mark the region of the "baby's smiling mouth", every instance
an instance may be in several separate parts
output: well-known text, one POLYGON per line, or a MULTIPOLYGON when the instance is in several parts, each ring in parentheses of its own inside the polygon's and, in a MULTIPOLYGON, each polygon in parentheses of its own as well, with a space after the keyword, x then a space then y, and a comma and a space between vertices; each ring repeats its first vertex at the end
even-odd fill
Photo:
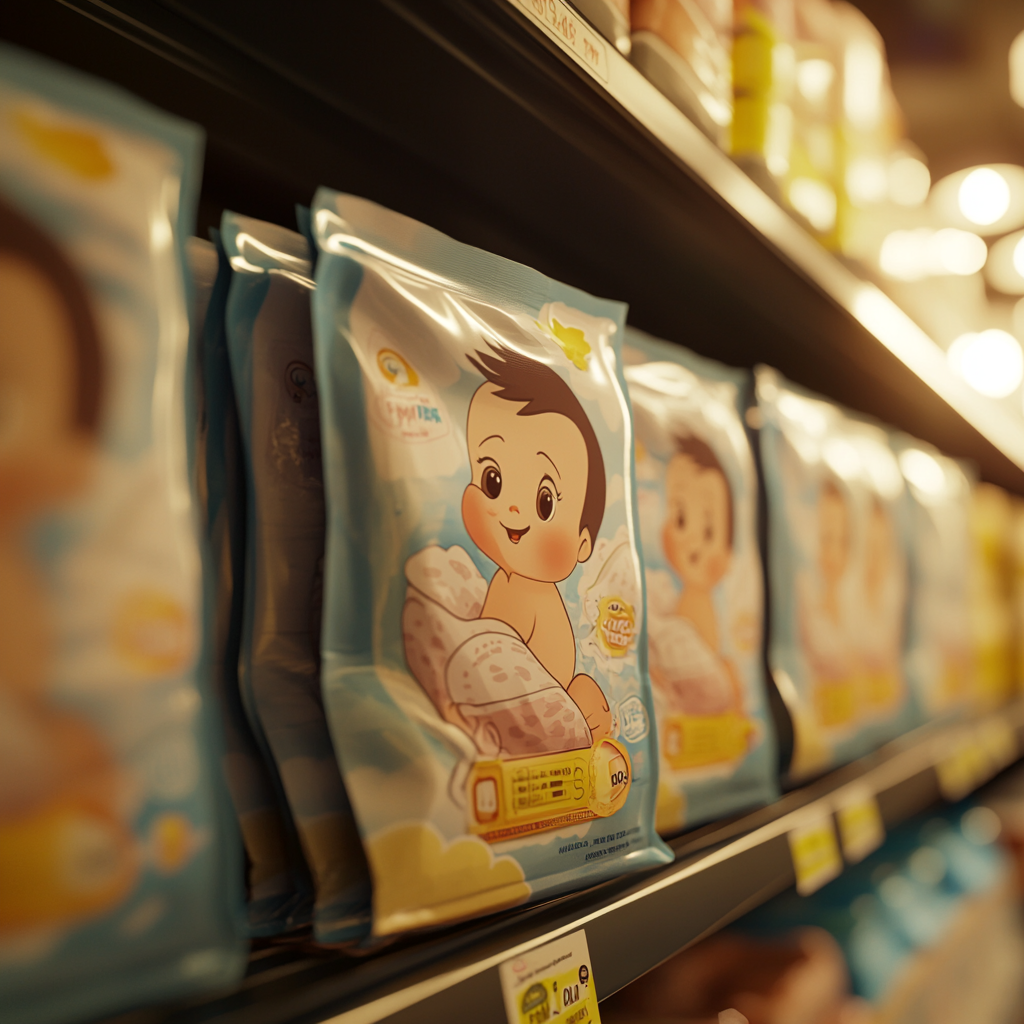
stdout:
POLYGON ((528 526, 518 530, 510 528, 501 524, 508 534, 509 538, 513 544, 518 544, 521 538, 529 531, 530 527, 528 526))

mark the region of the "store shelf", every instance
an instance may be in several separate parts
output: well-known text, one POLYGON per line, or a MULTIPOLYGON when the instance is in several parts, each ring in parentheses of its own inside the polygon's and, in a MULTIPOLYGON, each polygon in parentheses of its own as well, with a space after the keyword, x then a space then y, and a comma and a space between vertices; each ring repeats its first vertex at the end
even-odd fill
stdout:
POLYGON ((239 0, 52 0, 20 1, 0 9, 0 35, 122 84, 154 102, 205 125, 209 138, 202 213, 211 224, 224 206, 287 223, 295 202, 307 202, 318 183, 353 191, 408 213, 465 240, 526 263, 593 292, 627 300, 634 324, 739 366, 768 361, 796 381, 977 462, 986 478, 1024 493, 1024 429, 1004 410, 977 397, 949 373, 939 349, 880 292, 822 249, 609 46, 607 81, 592 75, 526 16, 518 0, 384 0, 328 5, 305 0, 254 7, 239 0))
POLYGON ((414 936, 359 959, 328 951, 263 950, 254 956, 249 977, 236 992, 182 1006, 141 1011, 118 1018, 117 1024, 359 1024, 443 1021, 447 1024, 497 1024, 505 1019, 498 973, 499 964, 533 947, 585 927, 599 998, 608 996, 691 943, 717 929, 795 882, 787 837, 791 830, 826 817, 852 792, 875 794, 886 826, 891 827, 935 803, 952 783, 966 790, 986 780, 998 767, 992 756, 1007 763, 1024 747, 1024 702, 969 727, 927 727, 784 797, 772 806, 686 834, 672 843, 677 861, 664 869, 619 879, 544 904, 429 935, 414 936))

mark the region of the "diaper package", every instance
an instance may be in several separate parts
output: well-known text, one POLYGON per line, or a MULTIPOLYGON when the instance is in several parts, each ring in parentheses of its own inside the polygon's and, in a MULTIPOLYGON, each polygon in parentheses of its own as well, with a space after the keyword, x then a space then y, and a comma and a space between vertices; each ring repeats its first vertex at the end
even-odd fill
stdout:
POLYGON ((777 372, 761 367, 755 374, 762 471, 767 500, 769 607, 768 661, 773 678, 793 720, 794 748, 789 770, 790 780, 805 778, 868 752, 875 746, 918 723, 918 711, 906 685, 903 668, 908 581, 901 520, 905 510, 903 477, 885 431, 789 384, 777 372))
POLYGON ((993 484, 979 483, 972 490, 969 520, 972 546, 970 580, 970 618, 974 649, 975 703, 979 710, 992 710, 1010 699, 1019 688, 1015 677, 1012 596, 1013 574, 1012 531, 1012 502, 1007 492, 993 484))
POLYGON ((185 242, 194 219, 202 143, 201 131, 94 80, 0 45, 0 556, 0 1004, 5 1024, 89 1018, 235 981, 246 965, 241 930, 241 855, 220 777, 219 721, 201 657, 202 571, 185 444, 185 360, 189 333, 185 242))
POLYGON ((321 944, 343 944, 361 939, 369 929, 370 893, 366 862, 329 733, 320 688, 320 632, 323 597, 325 517, 318 392, 314 375, 310 307, 313 285, 308 243, 301 234, 225 211, 220 236, 233 272, 224 319, 247 467, 248 491, 246 587, 240 666, 241 688, 278 770, 315 886, 314 935, 321 944))
POLYGON ((757 532, 758 483, 754 458, 743 422, 750 376, 630 329, 623 357, 636 433, 637 510, 646 575, 648 659, 659 739, 660 767, 657 820, 659 831, 670 832, 774 799, 777 795, 777 755, 768 708, 762 646, 764 582, 757 532))
POLYGON ((238 670, 243 609, 246 514, 244 461, 225 331, 225 312, 232 271, 221 246, 191 238, 189 254, 195 288, 191 361, 198 409, 188 422, 195 424, 195 470, 206 541, 207 642, 210 653, 212 683, 220 699, 224 729, 224 771, 245 847, 248 930, 253 939, 286 935, 312 923, 313 886, 272 762, 262 755, 240 697, 238 670))
POLYGON ((906 662, 907 677, 923 713, 931 718, 969 709, 974 699, 974 669, 969 595, 971 558, 970 515, 971 480, 963 465, 922 442, 901 434, 894 434, 893 443, 907 487, 906 546, 909 563, 910 594, 906 662))
POLYGON ((492 912, 670 858, 654 833, 657 764, 646 663, 643 585, 635 522, 632 427, 619 356, 625 307, 558 284, 532 270, 469 247, 367 201, 321 189, 314 198, 313 223, 319 253, 313 314, 329 512, 323 646, 323 687, 331 730, 368 855, 373 881, 374 933, 387 934, 492 912))

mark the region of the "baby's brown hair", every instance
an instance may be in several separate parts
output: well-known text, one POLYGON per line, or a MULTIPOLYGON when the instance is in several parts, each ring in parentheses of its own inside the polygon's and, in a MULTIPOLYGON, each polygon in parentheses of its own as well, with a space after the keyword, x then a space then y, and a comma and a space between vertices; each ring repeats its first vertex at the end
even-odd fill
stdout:
POLYGON ((602 523, 606 497, 606 479, 602 453, 596 434, 582 406, 566 381, 550 367, 509 347, 488 343, 489 352, 476 351, 468 360, 489 382, 497 387, 496 396, 504 400, 525 405, 516 415, 525 416, 553 413, 565 416, 576 426, 584 440, 588 461, 587 487, 579 525, 579 533, 589 530, 591 546, 595 544, 602 523))
POLYGON ((691 459, 700 469, 716 471, 721 475, 726 486, 727 502, 728 541, 730 550, 732 550, 734 541, 734 514, 733 497, 728 477, 713 449, 703 440, 693 435, 685 435, 675 439, 676 448, 678 453, 691 459))
POLYGON ((89 434, 97 434, 101 410, 103 373, 101 346, 90 299, 80 275, 54 241, 34 222, 0 199, 0 255, 9 255, 27 262, 50 282, 60 296, 71 327, 73 351, 72 355, 76 363, 74 402, 72 426, 89 434))

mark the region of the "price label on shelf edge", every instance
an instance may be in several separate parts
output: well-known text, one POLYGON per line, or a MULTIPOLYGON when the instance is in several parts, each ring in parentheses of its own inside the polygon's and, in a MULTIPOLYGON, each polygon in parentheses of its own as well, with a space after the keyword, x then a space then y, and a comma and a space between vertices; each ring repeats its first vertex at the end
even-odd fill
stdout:
POLYGON ((602 37, 570 7, 561 0, 508 0, 512 5, 523 12, 570 56, 604 83, 608 83, 608 45, 602 37))
POLYGON ((796 879, 796 889, 802 895, 809 895, 842 873, 843 866, 831 813, 823 809, 820 817, 790 831, 788 838, 796 879))
POLYGON ((875 794, 866 788, 859 788, 851 791, 837 800, 835 810, 843 856, 848 864, 858 863, 881 846, 885 837, 884 823, 875 794))
POLYGON ((598 1003, 585 931, 579 930, 501 963, 499 970, 508 1024, 542 1024, 550 1020, 565 1024, 600 1024, 598 1003))

